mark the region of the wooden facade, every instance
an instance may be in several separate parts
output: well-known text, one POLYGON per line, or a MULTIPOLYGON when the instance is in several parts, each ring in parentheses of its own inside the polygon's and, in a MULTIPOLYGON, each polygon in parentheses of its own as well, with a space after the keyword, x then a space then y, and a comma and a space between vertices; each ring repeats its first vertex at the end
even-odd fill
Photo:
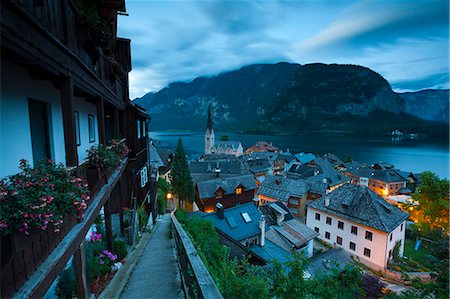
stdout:
POLYGON ((221 203, 225 209, 235 206, 239 204, 244 204, 250 202, 252 202, 255 195, 255 189, 249 190, 243 190, 241 194, 235 194, 237 193, 229 194, 225 194, 220 188, 216 193, 216 197, 206 198, 200 198, 197 186, 196 185, 195 192, 196 199, 195 201, 199 209, 199 210, 210 213, 216 211, 216 204, 221 203))
MULTIPOLYGON (((91 198, 83 220, 79 223, 68 220, 65 229, 55 236, 48 232, 40 232, 30 238, 23 248, 16 246, 11 235, 1 235, 1 288, 0 297, 42 297, 73 255, 77 282, 78 297, 85 298, 90 296, 87 284, 84 251, 86 234, 102 209, 104 214, 108 247, 112 250, 112 231, 111 214, 119 214, 123 231, 123 207, 134 208, 144 205, 148 213, 154 212, 154 201, 150 200, 149 194, 156 194, 156 184, 151 183, 147 147, 148 138, 147 129, 150 119, 147 113, 129 100, 128 72, 131 71, 130 39, 117 38, 117 13, 126 11, 124 0, 93 1, 51 0, 1 0, 1 51, 2 73, 10 73, 17 69, 25 70, 26 77, 50 90, 48 94, 57 89, 57 96, 53 96, 54 107, 61 109, 61 120, 54 116, 48 126, 64 128, 60 138, 64 143, 60 148, 57 143, 48 155, 57 156, 60 152, 64 157, 60 161, 80 177, 88 180, 85 160, 79 157, 75 111, 75 104, 94 106, 98 143, 107 145, 113 139, 124 141, 130 150, 128 156, 117 169, 110 169, 89 184, 91 198), (87 4, 94 10, 109 36, 99 36, 102 32, 87 22, 81 4, 87 4)), ((15 110, 5 112, 15 114, 15 110)), ((22 81, 16 80, 19 87, 22 81)), ((23 136, 23 141, 29 137, 23 136)))

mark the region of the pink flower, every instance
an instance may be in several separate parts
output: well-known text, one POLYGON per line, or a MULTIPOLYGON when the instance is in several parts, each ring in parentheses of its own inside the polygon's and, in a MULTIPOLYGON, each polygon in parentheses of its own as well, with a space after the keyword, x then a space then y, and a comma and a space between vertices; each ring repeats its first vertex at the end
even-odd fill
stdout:
POLYGON ((28 217, 28 213, 24 213, 23 217, 26 218, 28 217))

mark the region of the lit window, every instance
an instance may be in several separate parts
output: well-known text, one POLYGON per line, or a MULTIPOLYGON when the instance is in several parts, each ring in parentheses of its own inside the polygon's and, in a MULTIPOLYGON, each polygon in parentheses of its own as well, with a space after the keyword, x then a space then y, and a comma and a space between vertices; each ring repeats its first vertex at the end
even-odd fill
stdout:
POLYGON ((315 214, 315 219, 319 221, 320 221, 320 214, 318 213, 315 214))
POLYGON ((352 242, 350 242, 349 249, 355 251, 356 249, 356 244, 352 242))
POLYGON ((224 194, 223 195, 223 191, 220 190, 216 192, 216 198, 218 199, 223 198, 224 194))
POLYGON ((327 217, 326 220, 326 224, 331 225, 332 224, 332 220, 331 217, 327 217))
POLYGON ((371 250, 367 248, 364 248, 364 255, 368 257, 372 256, 371 255, 371 250))
POLYGON ((236 188, 236 194, 242 194, 243 190, 243 188, 239 187, 240 188, 236 188))
POLYGON ((342 240, 343 242, 342 237, 338 236, 337 236, 336 242, 338 243, 336 244, 342 245, 342 240))
POLYGON ((339 229, 343 230, 344 228, 344 223, 342 221, 338 221, 338 229, 339 229))
POLYGON ((352 226, 351 229, 351 233, 355 235, 357 235, 358 231, 358 228, 356 226, 352 226))
POLYGON ((325 237, 326 239, 330 239, 330 233, 329 232, 325 232, 325 237))
POLYGON ((365 235, 365 239, 368 240, 372 241, 373 234, 371 233, 373 232, 366 231, 365 235))

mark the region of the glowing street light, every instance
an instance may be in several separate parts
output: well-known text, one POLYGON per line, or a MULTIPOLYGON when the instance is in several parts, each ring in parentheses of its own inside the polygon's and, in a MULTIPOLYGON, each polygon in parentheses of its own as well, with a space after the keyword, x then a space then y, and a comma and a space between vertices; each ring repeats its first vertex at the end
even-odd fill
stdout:
POLYGON ((167 193, 166 198, 169 200, 173 199, 172 198, 172 194, 171 193, 167 193))

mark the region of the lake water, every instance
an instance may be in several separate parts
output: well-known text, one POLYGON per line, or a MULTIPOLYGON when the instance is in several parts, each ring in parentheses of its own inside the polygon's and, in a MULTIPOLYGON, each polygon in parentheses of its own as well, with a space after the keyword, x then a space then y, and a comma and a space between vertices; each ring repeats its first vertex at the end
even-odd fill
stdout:
MULTIPOLYGON (((288 147, 291 153, 304 152, 311 152, 316 154, 333 153, 344 160, 350 157, 360 162, 371 164, 382 161, 391 163, 401 170, 417 173, 425 171, 431 171, 442 177, 449 178, 449 145, 448 140, 421 139, 417 140, 404 139, 398 142, 393 141, 390 137, 382 136, 376 137, 312 134, 289 136, 259 135, 251 135, 215 132, 216 141, 223 135, 227 135, 230 140, 236 140, 242 143, 244 150, 259 141, 267 141, 285 151, 288 147)), ((204 132, 151 132, 150 137, 169 145, 174 149, 180 136, 185 149, 190 158, 196 158, 202 155, 204 151, 204 132)))

